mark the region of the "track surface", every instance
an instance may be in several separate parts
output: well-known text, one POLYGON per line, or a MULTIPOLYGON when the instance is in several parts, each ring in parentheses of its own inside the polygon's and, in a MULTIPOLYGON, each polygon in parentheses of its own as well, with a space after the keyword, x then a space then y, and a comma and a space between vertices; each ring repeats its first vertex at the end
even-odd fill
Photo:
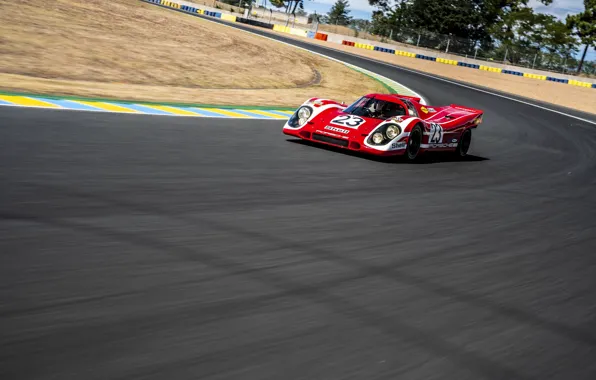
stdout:
POLYGON ((570 118, 351 57, 352 62, 396 79, 425 95, 435 104, 455 102, 486 110, 485 122, 475 133, 471 159, 452 163, 440 156, 416 165, 372 160, 286 140, 279 121, 248 121, 158 117, 28 109, 0 108, 0 379, 409 379, 596 379, 596 127, 570 118))

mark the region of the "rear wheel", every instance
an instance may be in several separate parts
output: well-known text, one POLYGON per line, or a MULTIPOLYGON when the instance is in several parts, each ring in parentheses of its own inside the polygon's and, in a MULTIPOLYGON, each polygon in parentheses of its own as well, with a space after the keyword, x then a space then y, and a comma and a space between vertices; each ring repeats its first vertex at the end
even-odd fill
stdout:
POLYGON ((456 156, 460 158, 461 158, 465 157, 468 153, 471 143, 472 136, 472 132, 469 128, 463 132, 463 133, 458 144, 456 151, 456 156))
POLYGON ((422 142, 422 138, 423 134, 421 126, 418 123, 411 131, 409 136, 408 143, 406 150, 406 158, 410 161, 414 161, 418 156, 422 142))

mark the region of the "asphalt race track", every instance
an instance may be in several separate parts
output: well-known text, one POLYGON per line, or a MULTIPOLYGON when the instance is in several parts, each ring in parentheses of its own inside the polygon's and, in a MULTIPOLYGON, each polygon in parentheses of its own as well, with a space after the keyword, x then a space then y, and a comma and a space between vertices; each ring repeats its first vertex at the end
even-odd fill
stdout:
POLYGON ((508 379, 595 379, 596 367, 596 125, 484 93, 327 50, 330 54, 397 80, 426 96, 432 104, 457 103, 486 110, 485 123, 475 131, 471 157, 459 163, 436 155, 419 164, 376 160, 292 141, 281 133, 282 122, 166 117, 0 107, 0 379, 169 379, 363 379, 508 379))

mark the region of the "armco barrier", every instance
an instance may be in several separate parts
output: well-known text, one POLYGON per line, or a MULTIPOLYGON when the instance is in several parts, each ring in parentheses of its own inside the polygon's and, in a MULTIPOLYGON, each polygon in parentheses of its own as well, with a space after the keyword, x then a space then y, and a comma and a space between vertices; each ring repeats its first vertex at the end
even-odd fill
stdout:
POLYGON ((326 34, 317 32, 316 34, 315 32, 315 36, 314 38, 318 40, 327 41, 328 35, 326 34))
POLYGON ((221 19, 224 20, 232 22, 235 22, 236 20, 236 16, 225 14, 221 14, 221 19))
POLYGON ((236 22, 242 23, 246 24, 260 27, 269 29, 273 29, 274 25, 258 21, 252 19, 248 19, 239 17, 236 17, 236 22))
POLYGON ((569 82, 568 83, 572 85, 581 87, 585 87, 589 88, 593 86, 593 84, 588 82, 584 82, 573 80, 569 80, 569 82))
POLYGON ((476 69, 480 69, 480 65, 475 64, 471 64, 464 62, 457 62, 457 65, 460 66, 476 69))
POLYGON ((419 54, 418 55, 417 53, 415 58, 427 60, 432 61, 436 61, 437 58, 435 57, 427 56, 419 54))
POLYGON ((523 76, 528 78, 542 80, 546 80, 547 76, 543 75, 534 74, 530 73, 524 73, 523 76))
POLYGON ((458 62, 454 60, 452 60, 441 58, 437 58, 436 61, 437 62, 445 64, 454 65, 458 65, 458 62))
POLYGON ((414 53, 403 51, 395 51, 395 54, 398 55, 408 57, 415 58, 416 56, 416 54, 414 53))
MULTIPOLYGON (((596 89, 596 83, 584 82, 573 79, 565 79, 530 73, 526 73, 504 69, 496 67, 474 64, 420 54, 372 45, 360 42, 354 42, 337 38, 342 36, 333 34, 330 42, 339 43, 343 45, 350 46, 408 57, 421 59, 485 71, 513 75, 539 80, 543 80, 573 85, 575 86, 596 89)), ((224 13, 203 10, 171 1, 163 0, 140 0, 145 2, 172 8, 195 15, 201 15, 219 18, 226 21, 243 23, 290 34, 312 38, 324 41, 328 41, 329 35, 325 33, 316 33, 312 31, 308 31, 298 28, 291 28, 283 25, 271 24, 250 19, 238 17, 224 13)))
POLYGON ((503 74, 507 74, 519 76, 523 76, 524 73, 519 72, 515 71, 507 70, 502 70, 502 71, 503 74))
POLYGON ((480 70, 492 72, 501 73, 502 71, 502 69, 501 68, 497 68, 489 66, 480 65, 479 68, 480 70))
POLYGON ((375 46, 374 49, 375 51, 379 51, 389 53, 394 54, 395 50, 394 49, 390 49, 377 46, 375 46))
POLYGON ((547 79, 545 80, 561 83, 567 83, 570 81, 567 79, 563 79, 551 77, 547 77, 547 79))

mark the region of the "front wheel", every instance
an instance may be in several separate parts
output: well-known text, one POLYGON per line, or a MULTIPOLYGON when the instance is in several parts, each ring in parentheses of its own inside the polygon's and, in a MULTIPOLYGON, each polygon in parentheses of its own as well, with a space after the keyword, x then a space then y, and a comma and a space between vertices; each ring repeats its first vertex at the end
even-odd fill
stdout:
POLYGON ((406 150, 406 157, 409 161, 413 161, 417 158, 420 151, 420 146, 421 148, 423 134, 421 126, 418 124, 412 129, 410 133, 406 150))
POLYGON ((458 144, 456 151, 456 155, 458 158, 462 158, 466 156, 468 153, 471 143, 472 136, 472 132, 469 128, 463 132, 463 133, 458 144))

